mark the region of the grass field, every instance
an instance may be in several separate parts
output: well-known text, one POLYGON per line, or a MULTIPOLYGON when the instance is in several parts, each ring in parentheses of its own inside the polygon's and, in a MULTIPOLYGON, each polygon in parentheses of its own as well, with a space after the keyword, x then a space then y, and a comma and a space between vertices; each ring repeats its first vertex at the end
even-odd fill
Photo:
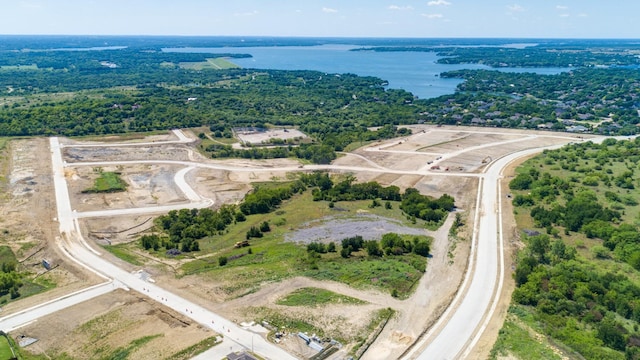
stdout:
POLYGON ((179 64, 180 68, 192 70, 199 70, 210 69, 219 70, 228 69, 241 68, 239 66, 224 58, 211 58, 206 61, 200 62, 183 62, 179 64))
POLYGON ((1 337, 0 338, 0 360, 8 360, 13 358, 13 354, 10 347, 9 340, 3 336, 1 337))
POLYGON ((536 360, 540 359, 555 360, 559 360, 563 358, 555 353, 546 338, 535 330, 524 324, 521 318, 514 313, 515 308, 512 307, 508 316, 500 332, 499 339, 495 344, 489 359, 496 359, 510 355, 520 360, 536 360))
POLYGON ((37 65, 36 64, 33 64, 29 65, 6 65, 0 66, 0 70, 6 71, 25 70, 37 70, 39 69, 37 65))
POLYGON ((104 249, 108 251, 115 256, 131 264, 140 266, 144 264, 139 257, 127 250, 125 246, 121 245, 114 245, 112 246, 103 246, 104 249))
POLYGON ((93 187, 82 191, 84 193, 108 193, 126 191, 127 183, 121 178, 119 173, 113 172, 105 172, 101 171, 99 177, 95 179, 93 187))
MULTIPOLYGON (((285 235, 294 229, 304 227, 310 221, 333 218, 348 219, 364 211, 397 221, 408 227, 425 228, 425 222, 413 224, 403 215, 396 202, 392 202, 392 210, 383 207, 369 208, 370 201, 337 202, 332 210, 325 201, 313 202, 310 190, 285 202, 275 211, 269 214, 251 215, 244 221, 230 226, 223 234, 199 240, 201 252, 193 253, 183 253, 180 257, 186 260, 194 256, 179 269, 179 276, 198 274, 217 283, 222 283, 221 288, 230 297, 238 297, 255 291, 264 283, 280 281, 284 279, 301 275, 323 280, 339 281, 358 288, 375 288, 390 293, 395 290, 399 298, 405 298, 410 295, 426 266, 427 259, 414 254, 406 254, 401 256, 369 257, 364 250, 352 253, 352 257, 345 259, 340 256, 339 252, 322 254, 317 258, 310 258, 304 246, 284 241, 285 235), (247 232, 252 226, 259 226, 264 220, 270 224, 271 231, 264 234, 264 238, 250 239, 250 247, 234 248, 235 243, 244 240, 247 232), (227 257, 228 263, 224 266, 220 266, 218 261, 221 256, 227 257)), ((132 249, 139 249, 139 243, 134 243, 109 248, 115 255, 126 261, 141 261, 134 256, 129 260, 126 254, 132 254, 132 249)), ((161 250, 151 255, 165 258, 165 252, 161 250)), ((340 251, 340 239, 335 243, 340 251)))
POLYGON ((217 336, 213 336, 205 339, 196 344, 166 358, 166 360, 187 360, 192 358, 199 354, 204 352, 217 345, 221 343, 217 336))
POLYGON ((355 304, 353 305, 365 304, 366 302, 355 298, 339 294, 333 292, 328 290, 316 288, 301 288, 289 294, 285 297, 277 301, 277 304, 288 306, 316 306, 328 304, 355 304))

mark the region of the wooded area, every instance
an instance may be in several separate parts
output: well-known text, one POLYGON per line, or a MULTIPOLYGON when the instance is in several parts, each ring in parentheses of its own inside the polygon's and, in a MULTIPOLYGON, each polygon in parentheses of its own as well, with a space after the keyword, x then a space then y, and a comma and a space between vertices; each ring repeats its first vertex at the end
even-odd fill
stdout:
POLYGON ((634 175, 640 163, 639 140, 623 141, 609 139, 600 144, 588 142, 572 145, 558 150, 548 151, 526 163, 509 185, 515 195, 513 201, 522 224, 532 220, 533 229, 527 229, 523 237, 527 247, 519 253, 515 275, 517 288, 512 296, 515 303, 526 306, 547 335, 569 347, 587 359, 640 359, 640 287, 637 276, 640 269, 640 239, 637 219, 640 215, 637 208, 640 184, 634 175))

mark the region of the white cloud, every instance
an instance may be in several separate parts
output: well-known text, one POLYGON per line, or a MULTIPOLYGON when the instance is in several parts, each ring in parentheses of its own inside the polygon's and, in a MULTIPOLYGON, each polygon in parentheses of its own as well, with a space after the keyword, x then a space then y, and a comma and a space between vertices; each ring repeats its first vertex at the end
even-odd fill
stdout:
POLYGON ((582 13, 578 14, 578 17, 588 17, 588 14, 586 13, 582 13))
POLYGON ((517 4, 512 4, 514 5, 508 5, 507 7, 509 11, 514 12, 523 12, 525 9, 521 6, 517 4))
POLYGON ((564 13, 566 14, 561 14, 558 16, 565 18, 570 17, 570 14, 568 14, 564 13))
POLYGON ((449 2, 445 0, 432 0, 427 3, 428 6, 439 6, 443 5, 446 6, 451 5, 451 2, 449 2))
POLYGON ((441 14, 436 13, 432 14, 427 14, 425 13, 420 15, 429 19, 442 19, 444 16, 441 14))
POLYGON ((323 7, 322 10, 324 13, 337 13, 338 11, 338 10, 331 8, 323 7))
POLYGON ((561 10, 566 10, 570 7, 563 5, 556 5, 556 9, 561 10))
POLYGON ((413 10, 413 7, 411 6, 405 6, 391 5, 387 8, 390 10, 413 10))

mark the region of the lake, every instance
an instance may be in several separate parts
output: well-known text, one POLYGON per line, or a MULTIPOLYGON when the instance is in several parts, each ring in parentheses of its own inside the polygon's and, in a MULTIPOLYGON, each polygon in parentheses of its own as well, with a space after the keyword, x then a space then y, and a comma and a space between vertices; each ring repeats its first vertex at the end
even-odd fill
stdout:
MULTIPOLYGON (((209 48, 199 47, 163 48, 167 52, 214 53, 232 53, 251 54, 253 58, 231 59, 232 62, 244 68, 287 70, 314 70, 329 73, 351 73, 363 76, 376 76, 389 82, 389 88, 404 89, 423 99, 454 93, 457 85, 463 80, 439 78, 439 74, 448 71, 464 69, 493 69, 487 66, 472 64, 449 65, 435 63, 440 57, 434 52, 395 52, 349 51, 360 46, 328 44, 317 46, 276 46, 254 47, 223 47, 209 48)), ((556 74, 570 70, 566 68, 501 68, 494 70, 516 72, 531 72, 547 75, 556 74)))

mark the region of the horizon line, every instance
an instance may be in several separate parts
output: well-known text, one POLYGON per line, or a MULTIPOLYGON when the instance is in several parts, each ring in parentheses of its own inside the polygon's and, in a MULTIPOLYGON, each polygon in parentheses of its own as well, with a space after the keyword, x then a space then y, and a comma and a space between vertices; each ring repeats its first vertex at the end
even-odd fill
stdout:
POLYGON ((510 37, 488 36, 461 36, 439 37, 394 36, 347 36, 291 35, 206 35, 184 34, 0 34, 0 37, 27 37, 31 36, 38 37, 180 37, 184 38, 188 37, 207 38, 288 38, 311 39, 419 39, 423 40, 428 39, 449 39, 464 40, 468 39, 511 40, 631 40, 636 40, 640 41, 640 37, 542 37, 510 37))

